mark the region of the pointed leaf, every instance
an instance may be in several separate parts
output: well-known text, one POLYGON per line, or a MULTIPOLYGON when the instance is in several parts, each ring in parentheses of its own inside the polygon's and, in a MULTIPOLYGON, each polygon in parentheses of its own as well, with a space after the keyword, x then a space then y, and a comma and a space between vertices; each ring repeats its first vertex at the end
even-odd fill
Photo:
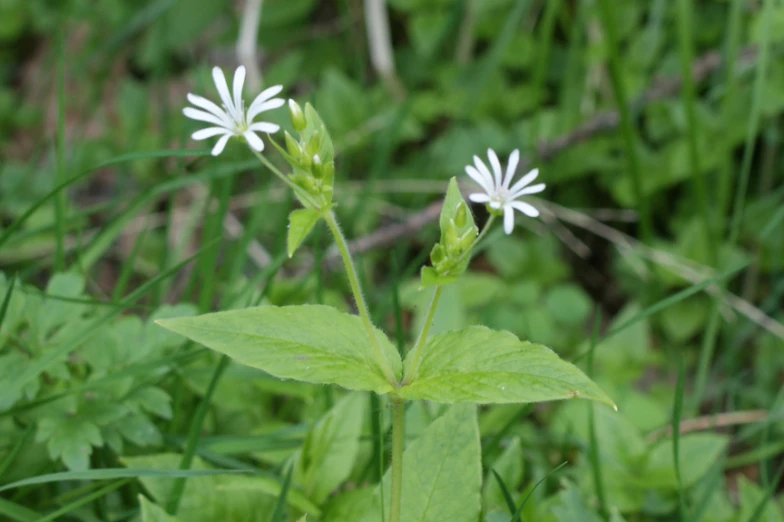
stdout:
MULTIPOLYGON (((463 404, 454 406, 446 413, 430 425, 421 436, 407 447, 403 456, 403 463, 402 520, 414 522, 472 522, 477 520, 480 509, 481 469, 481 448, 475 406, 463 404)), ((383 484, 388 487, 390 477, 388 471, 383 484)), ((390 497, 388 489, 383 497, 388 502, 390 497)))
MULTIPOLYGON (((445 403, 467 402, 482 403, 523 403, 575 398, 596 400, 614 406, 610 398, 574 365, 562 360, 550 349, 545 346, 522 341, 509 332, 491 330, 482 326, 471 326, 460 330, 447 332, 430 337, 426 342, 417 374, 411 376, 409 384, 399 389, 397 393, 405 399, 422 399, 445 403)), ((411 371, 407 359, 406 374, 411 371)))
POLYGON ((295 251, 318 221, 321 216, 321 211, 313 209, 299 209, 291 212, 289 216, 289 222, 287 238, 287 248, 288 256, 292 257, 295 251))
POLYGON ((380 364, 388 364, 398 379, 402 366, 397 350, 380 330, 374 329, 375 335, 383 351, 385 363, 376 360, 360 318, 323 305, 283 306, 266 306, 174 319, 159 320, 158 324, 228 356, 243 364, 263 370, 277 377, 323 384, 335 384, 351 390, 373 391, 380 394, 391 392, 394 388, 384 377, 380 364))
POLYGON ((296 484, 300 484, 311 499, 317 503, 321 503, 349 477, 359 451, 359 442, 366 398, 360 394, 350 394, 342 399, 315 424, 300 452, 298 452, 294 476, 296 484))

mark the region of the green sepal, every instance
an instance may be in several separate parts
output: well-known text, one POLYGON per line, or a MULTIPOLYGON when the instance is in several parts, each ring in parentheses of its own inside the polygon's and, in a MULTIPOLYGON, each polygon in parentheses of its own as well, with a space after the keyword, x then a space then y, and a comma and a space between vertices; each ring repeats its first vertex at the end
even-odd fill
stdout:
POLYGON ((306 208, 292 211, 289 215, 289 222, 287 236, 287 252, 290 259, 298 247, 323 215, 324 210, 318 210, 306 208))

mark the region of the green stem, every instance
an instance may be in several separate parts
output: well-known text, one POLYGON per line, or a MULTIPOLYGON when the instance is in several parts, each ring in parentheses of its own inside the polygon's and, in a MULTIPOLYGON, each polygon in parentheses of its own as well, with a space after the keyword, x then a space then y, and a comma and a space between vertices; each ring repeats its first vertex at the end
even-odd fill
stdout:
POLYGON ((408 366, 403 380, 400 386, 404 386, 416 377, 422 354, 423 346, 426 339, 436 311, 438 302, 443 288, 443 285, 437 285, 434 291, 428 311, 421 331, 410 353, 411 362, 408 366))
MULTIPOLYGON (((442 286, 438 285, 435 289, 422 329, 407 359, 411 358, 411 362, 407 367, 404 378, 400 385, 403 386, 411 382, 416 376, 420 362, 423 346, 432 323, 437 306, 442 290, 442 286)), ((491 228, 497 216, 493 214, 491 214, 484 227, 474 240, 470 246, 462 255, 459 263, 463 261, 463 257, 470 256, 474 249, 486 235, 491 228)))
POLYGON ((482 230, 475 239, 470 246, 461 256, 460 260, 462 263, 464 256, 470 256, 475 248, 486 235, 492 226, 497 216, 494 214, 490 214, 490 215, 482 230))
POLYGON ((397 379, 385 357, 375 333, 374 329, 360 285, 357 273, 350 254, 347 242, 340 228, 333 211, 330 211, 324 214, 324 218, 333 235, 344 265, 359 314, 366 329, 380 367, 384 373, 387 380, 393 385, 397 386, 397 379))
POLYGON ((398 397, 392 396, 392 429, 391 482, 389 522, 401 522, 401 516, 402 483, 403 465, 403 458, 405 427, 405 415, 404 400, 398 397))
POLYGON ((286 184, 299 196, 301 200, 308 202, 309 206, 315 209, 321 209, 322 205, 314 201, 310 194, 309 194, 301 187, 295 184, 289 177, 284 174, 271 162, 259 152, 249 147, 249 148, 260 161, 281 180, 286 184))

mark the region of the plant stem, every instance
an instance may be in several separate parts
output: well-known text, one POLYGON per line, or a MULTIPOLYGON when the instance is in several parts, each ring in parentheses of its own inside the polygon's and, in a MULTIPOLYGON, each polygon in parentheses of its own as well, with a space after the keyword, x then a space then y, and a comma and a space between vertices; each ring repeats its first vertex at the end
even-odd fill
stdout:
MULTIPOLYGON (((416 376, 420 362, 423 346, 432 323, 442 289, 442 285, 438 285, 435 290, 421 331, 413 348, 407 357, 411 359, 410 363, 407 367, 401 386, 403 386, 411 382, 416 376)), ((463 253, 459 262, 462 262, 462 257, 466 256, 470 256, 474 249, 485 236, 492 226, 496 218, 495 214, 491 214, 484 227, 474 240, 468 249, 463 253)))
POLYGON ((432 323, 437 306, 442 290, 442 285, 437 285, 434 291, 428 311, 421 331, 410 353, 411 362, 406 371, 401 385, 404 386, 416 377, 421 358, 424 342, 426 340, 430 327, 432 323))
POLYGON ((355 267, 349 251, 347 242, 340 228, 333 211, 324 213, 324 218, 333 235, 345 267, 349 282, 359 314, 366 329, 379 364, 387 380, 392 384, 397 386, 398 381, 384 355, 375 333, 373 325, 369 315, 367 305, 364 299, 355 267))
POLYGON ((401 522, 401 517, 402 482, 404 438, 405 432, 405 415, 404 400, 398 397, 392 396, 392 427, 391 482, 389 522, 401 522))
POLYGON ((312 197, 299 186, 294 183, 265 157, 259 152, 249 147, 249 148, 263 164, 287 185, 299 196, 302 201, 307 201, 310 206, 315 209, 321 209, 322 205, 314 201, 312 197))

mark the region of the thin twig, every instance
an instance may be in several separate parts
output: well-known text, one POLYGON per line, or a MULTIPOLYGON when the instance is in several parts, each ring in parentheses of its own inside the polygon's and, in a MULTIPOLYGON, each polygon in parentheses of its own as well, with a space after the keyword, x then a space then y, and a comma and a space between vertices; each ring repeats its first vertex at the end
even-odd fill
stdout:
MULTIPOLYGON (((744 411, 730 412, 703 416, 680 421, 679 433, 683 434, 696 431, 701 431, 711 429, 722 428, 737 425, 743 425, 765 421, 769 415, 768 410, 748 410, 744 411)), ((649 442, 653 442, 664 436, 670 436, 672 433, 672 425, 658 429, 648 434, 645 439, 649 442)))

